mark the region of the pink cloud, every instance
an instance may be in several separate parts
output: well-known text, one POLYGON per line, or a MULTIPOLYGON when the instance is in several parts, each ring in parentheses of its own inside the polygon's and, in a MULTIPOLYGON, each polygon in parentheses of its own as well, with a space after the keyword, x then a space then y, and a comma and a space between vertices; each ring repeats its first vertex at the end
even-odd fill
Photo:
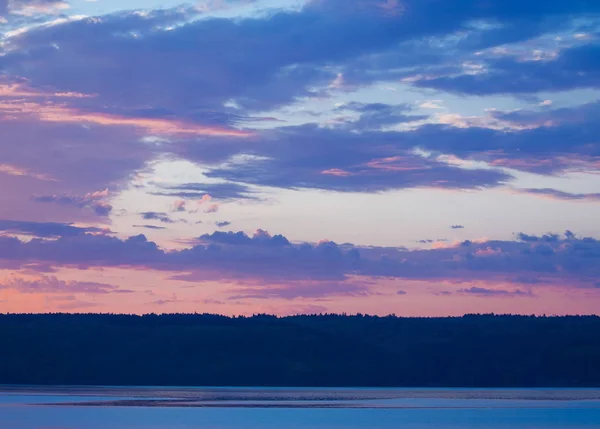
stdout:
POLYGON ((64 105, 54 104, 43 104, 35 102, 11 101, 0 101, 0 114, 4 115, 4 120, 9 120, 14 117, 26 115, 31 115, 42 121, 52 123, 74 123, 79 124, 84 123, 105 126, 119 126, 136 128, 150 134, 219 136, 234 137, 251 137, 251 132, 225 128, 224 127, 199 125, 176 120, 136 117, 128 117, 109 114, 79 111, 64 105))
POLYGON ((29 277, 13 276, 0 281, 0 288, 12 289, 22 293, 62 294, 66 293, 79 294, 104 294, 116 292, 130 292, 125 290, 121 290, 114 286, 102 283, 79 281, 63 281, 53 276, 42 276, 36 277, 29 277))
POLYGON ((3 174, 15 176, 25 176, 34 178, 40 180, 48 181, 52 181, 56 180, 48 176, 43 174, 39 174, 31 171, 8 164, 0 164, 0 174, 3 174))
POLYGON ((346 177, 351 175, 352 173, 349 172, 341 169, 334 168, 334 169, 323 170, 320 174, 331 175, 341 177, 346 177))
POLYGON ((186 201, 184 200, 178 200, 173 203, 173 212, 185 212, 186 210, 186 201))

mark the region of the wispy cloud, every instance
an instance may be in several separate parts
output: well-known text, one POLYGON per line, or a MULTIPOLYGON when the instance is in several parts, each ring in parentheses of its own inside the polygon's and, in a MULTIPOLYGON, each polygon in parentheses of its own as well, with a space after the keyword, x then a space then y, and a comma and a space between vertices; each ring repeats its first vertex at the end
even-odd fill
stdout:
POLYGON ((559 200, 574 201, 583 201, 600 202, 600 193, 571 193, 549 188, 529 188, 527 189, 515 189, 516 192, 521 193, 539 196, 542 197, 559 200))

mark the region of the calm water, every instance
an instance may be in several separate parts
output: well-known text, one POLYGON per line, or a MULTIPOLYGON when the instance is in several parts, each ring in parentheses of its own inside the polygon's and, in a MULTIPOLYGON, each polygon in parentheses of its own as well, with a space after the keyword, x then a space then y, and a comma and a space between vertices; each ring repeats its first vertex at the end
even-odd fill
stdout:
POLYGON ((24 388, 0 387, 0 429, 9 429, 263 429, 303 428, 332 429, 338 428, 409 429, 463 429, 480 428, 503 429, 529 429, 548 428, 557 429, 600 428, 600 389, 329 389, 211 388, 24 388))

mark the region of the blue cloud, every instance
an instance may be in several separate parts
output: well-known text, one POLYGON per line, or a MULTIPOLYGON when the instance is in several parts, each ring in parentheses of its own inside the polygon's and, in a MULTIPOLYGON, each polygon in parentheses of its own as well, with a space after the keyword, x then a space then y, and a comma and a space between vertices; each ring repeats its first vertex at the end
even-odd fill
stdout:
POLYGON ((479 287, 473 287, 466 289, 460 289, 458 292, 462 294, 469 295, 473 295, 481 297, 532 297, 536 296, 529 292, 525 292, 519 289, 512 290, 492 289, 485 288, 479 287))
POLYGON ((416 80, 416 86, 466 94, 480 95, 501 94, 533 94, 543 91, 561 91, 584 88, 600 88, 600 44, 589 44, 562 50, 556 59, 550 59, 534 61, 524 61, 517 57, 505 57, 497 59, 488 59, 482 64, 486 71, 482 73, 416 80))
MULTIPOLYGON (((354 246, 350 244, 339 245, 331 242, 292 244, 283 236, 269 234, 260 230, 251 237, 241 232, 218 232, 200 237, 196 245, 182 250, 165 251, 141 234, 124 240, 106 235, 83 233, 79 231, 50 240, 36 239, 26 242, 13 237, 0 236, 0 261, 23 266, 33 264, 49 267, 55 266, 84 267, 141 267, 171 272, 174 279, 188 281, 233 280, 255 284, 257 279, 269 284, 295 284, 299 282, 330 282, 333 286, 350 281, 354 276, 425 280, 458 280, 466 282, 507 280, 517 282, 520 277, 528 287, 541 287, 545 284, 574 287, 594 287, 600 274, 600 241, 590 237, 576 237, 570 230, 561 236, 554 234, 538 236, 519 233, 515 241, 492 240, 428 250, 413 250, 354 246)), ((487 294, 483 289, 464 289, 462 293, 487 294)), ((369 283, 360 281, 362 287, 369 283)))
POLYGON ((419 145, 411 143, 412 133, 394 132, 369 132, 357 133, 344 129, 325 129, 310 125, 295 127, 288 127, 275 130, 276 139, 257 145, 251 151, 256 158, 243 163, 235 163, 210 169, 205 175, 209 177, 250 184, 288 188, 302 188, 325 189, 346 192, 372 192, 415 187, 462 188, 469 189, 491 187, 510 180, 510 176, 500 171, 477 169, 463 169, 415 154, 412 148, 419 145))
POLYGON ((140 214, 144 220, 157 220, 164 223, 170 223, 168 224, 176 223, 169 216, 168 214, 161 212, 144 212, 140 214))
POLYGON ((33 222, 9 220, 0 220, 0 231, 16 234, 29 235, 37 237, 51 238, 54 237, 69 237, 76 236, 88 233, 103 233, 107 231, 93 227, 79 227, 66 223, 44 222, 33 222))

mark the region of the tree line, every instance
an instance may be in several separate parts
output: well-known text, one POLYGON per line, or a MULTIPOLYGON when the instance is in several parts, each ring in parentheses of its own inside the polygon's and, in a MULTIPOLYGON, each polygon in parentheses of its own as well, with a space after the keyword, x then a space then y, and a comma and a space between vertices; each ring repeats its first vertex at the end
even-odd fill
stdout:
POLYGON ((283 317, 260 315, 249 317, 228 317, 208 314, 132 315, 86 314, 0 315, 0 384, 224 386, 324 386, 521 387, 600 386, 600 318, 595 316, 544 317, 501 315, 471 315, 443 318, 414 318, 324 314, 283 317))

